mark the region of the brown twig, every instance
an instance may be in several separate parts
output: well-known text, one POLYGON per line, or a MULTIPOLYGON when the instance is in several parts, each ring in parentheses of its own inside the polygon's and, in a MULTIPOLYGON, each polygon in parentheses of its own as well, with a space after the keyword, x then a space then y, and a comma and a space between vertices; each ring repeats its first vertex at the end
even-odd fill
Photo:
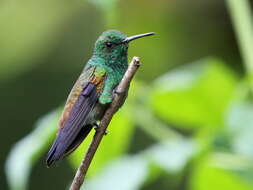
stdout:
POLYGON ((118 86, 113 100, 109 107, 106 111, 104 116, 100 123, 100 125, 94 136, 92 141, 84 158, 80 166, 77 171, 70 188, 70 190, 79 190, 83 182, 90 164, 99 145, 113 116, 124 102, 124 95, 127 91, 131 81, 137 70, 140 65, 140 62, 138 57, 133 57, 133 58, 122 80, 118 86))

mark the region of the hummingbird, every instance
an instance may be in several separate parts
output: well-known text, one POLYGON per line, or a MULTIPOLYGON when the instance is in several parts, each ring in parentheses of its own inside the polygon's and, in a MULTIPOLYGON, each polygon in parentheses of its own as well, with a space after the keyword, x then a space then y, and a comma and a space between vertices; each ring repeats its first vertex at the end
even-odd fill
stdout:
POLYGON ((94 126, 97 126, 99 121, 103 118, 104 113, 113 99, 113 94, 115 89, 123 77, 128 67, 128 50, 129 42, 142 37, 153 35, 155 34, 153 32, 131 36, 132 37, 128 37, 123 33, 116 30, 109 30, 102 33, 96 41, 92 57, 87 62, 77 81, 74 85, 68 97, 59 122, 59 128, 55 139, 47 155, 46 163, 49 168, 52 164, 73 152, 82 142, 94 126))

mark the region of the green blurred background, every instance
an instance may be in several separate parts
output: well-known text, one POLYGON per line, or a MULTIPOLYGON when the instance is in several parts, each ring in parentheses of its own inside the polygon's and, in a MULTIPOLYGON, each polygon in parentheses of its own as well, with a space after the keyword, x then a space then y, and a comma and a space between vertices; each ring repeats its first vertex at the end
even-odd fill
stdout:
POLYGON ((109 135, 105 137, 92 163, 84 189, 95 190, 115 189, 130 190, 140 189, 177 190, 225 190, 253 190, 253 106, 252 102, 253 74, 253 21, 251 12, 253 1, 243 0, 127 0, 77 0, 71 1, 61 0, 8 0, 0 2, 0 69, 1 125, 0 190, 67 189, 91 139, 92 134, 75 153, 49 170, 45 165, 45 155, 55 135, 59 115, 68 94, 84 65, 91 55, 95 40, 106 29, 118 29, 129 35, 156 31, 156 36, 135 41, 129 47, 129 58, 135 55, 140 56, 143 63, 131 88, 125 105, 114 118, 109 128, 109 135))

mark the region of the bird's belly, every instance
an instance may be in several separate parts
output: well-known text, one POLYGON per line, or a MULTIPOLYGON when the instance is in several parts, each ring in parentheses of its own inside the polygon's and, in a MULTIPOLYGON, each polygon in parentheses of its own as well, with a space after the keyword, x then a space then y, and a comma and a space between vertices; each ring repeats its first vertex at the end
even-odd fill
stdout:
POLYGON ((93 125, 102 119, 104 115, 106 109, 108 105, 104 105, 99 103, 97 103, 89 114, 89 115, 87 119, 84 124, 84 125, 89 124, 93 125))

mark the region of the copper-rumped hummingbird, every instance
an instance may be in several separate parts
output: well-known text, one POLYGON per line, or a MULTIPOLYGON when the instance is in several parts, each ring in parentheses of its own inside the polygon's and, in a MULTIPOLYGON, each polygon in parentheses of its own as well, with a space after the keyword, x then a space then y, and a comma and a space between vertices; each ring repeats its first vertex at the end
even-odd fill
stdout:
POLYGON ((59 129, 55 140, 53 143, 51 148, 48 153, 46 161, 48 167, 72 152, 79 146, 94 126, 96 126, 97 122, 101 120, 110 102, 112 102, 114 90, 121 80, 128 67, 128 50, 129 42, 136 39, 147 36, 154 35, 152 32, 128 37, 120 31, 114 30, 110 30, 102 33, 102 35, 97 39, 92 57, 88 61, 82 72, 71 91, 69 95, 59 122, 59 129))

